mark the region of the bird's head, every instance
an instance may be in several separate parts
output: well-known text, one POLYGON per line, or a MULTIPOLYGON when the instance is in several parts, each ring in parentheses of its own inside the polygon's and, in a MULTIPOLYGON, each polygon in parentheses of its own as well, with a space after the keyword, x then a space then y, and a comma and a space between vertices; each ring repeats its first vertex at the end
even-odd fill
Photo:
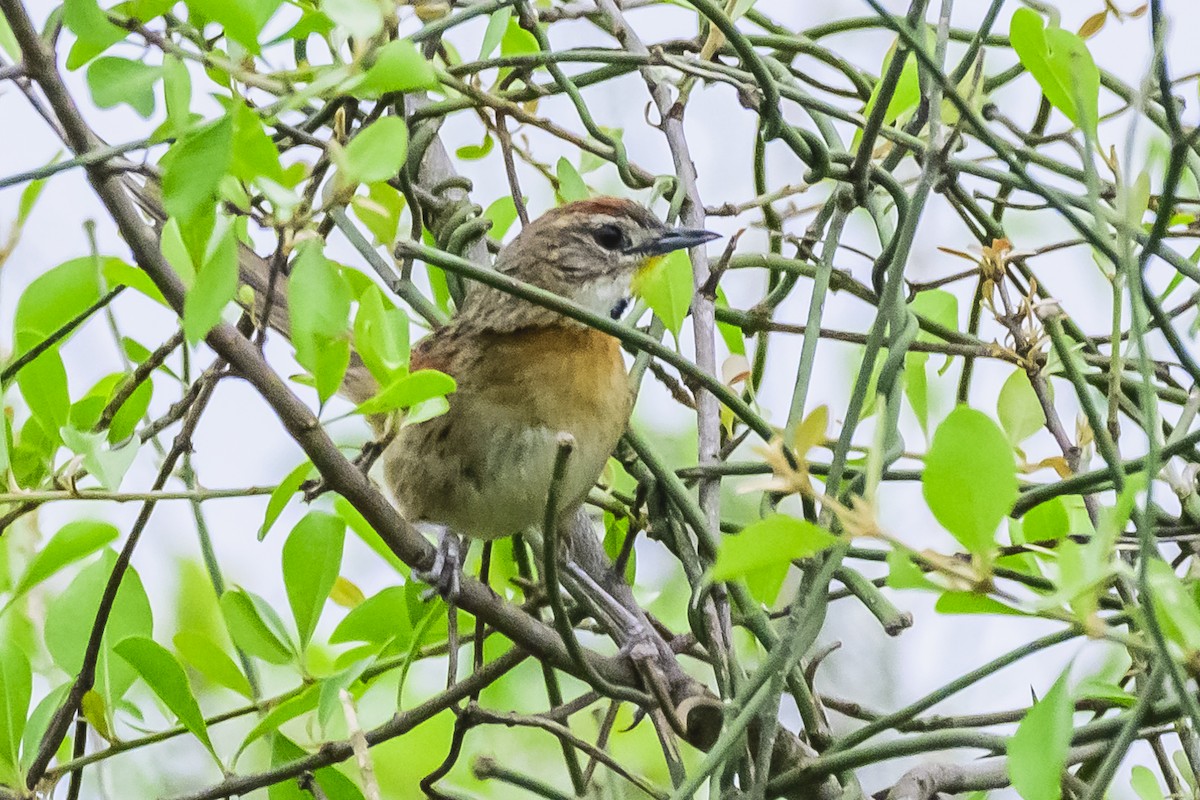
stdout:
POLYGON ((499 255, 495 266, 498 271, 570 299, 598 314, 609 314, 621 306, 630 293, 635 275, 672 251, 695 247, 719 236, 704 230, 667 227, 644 207, 630 200, 612 197, 599 197, 565 204, 550 211, 530 223, 499 255))

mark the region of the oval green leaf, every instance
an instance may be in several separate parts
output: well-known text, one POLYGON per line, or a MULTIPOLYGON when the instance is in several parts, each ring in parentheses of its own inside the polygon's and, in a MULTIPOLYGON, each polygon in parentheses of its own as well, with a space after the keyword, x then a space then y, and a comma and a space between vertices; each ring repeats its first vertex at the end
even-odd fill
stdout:
POLYGON ((220 607, 231 637, 237 646, 247 653, 273 664, 287 664, 293 660, 295 654, 284 637, 274 630, 275 626, 269 625, 260 612, 261 604, 256 603, 250 593, 240 589, 232 589, 220 597, 220 607))
POLYGON ((1061 796, 1061 779, 1073 731, 1071 699, 1066 686, 1066 672, 1055 683, 1045 696, 1035 703, 1021 722, 1007 746, 1007 763, 1012 785, 1024 800, 1058 800, 1061 796))
POLYGON ((986 414, 960 405, 946 417, 935 432, 922 477, 923 494, 936 519, 972 554, 986 557, 993 551, 997 526, 1010 511, 1018 493, 1015 461, 1010 446, 1000 429, 986 414))
POLYGON ((347 177, 353 182, 368 183, 387 180, 396 177, 406 160, 408 135, 407 128, 403 120, 392 115, 379 119, 361 131, 346 145, 344 154, 347 177))
POLYGON ((287 595, 297 627, 302 647, 306 647, 315 629, 323 606, 328 598, 339 572, 343 551, 345 524, 341 517, 321 512, 310 512, 294 527, 283 548, 283 574, 287 595))
POLYGON ((188 681, 184 669, 173 655, 152 639, 144 637, 132 637, 119 642, 113 650, 133 667, 139 675, 186 729, 199 739, 216 761, 220 763, 208 734, 206 723, 188 681))

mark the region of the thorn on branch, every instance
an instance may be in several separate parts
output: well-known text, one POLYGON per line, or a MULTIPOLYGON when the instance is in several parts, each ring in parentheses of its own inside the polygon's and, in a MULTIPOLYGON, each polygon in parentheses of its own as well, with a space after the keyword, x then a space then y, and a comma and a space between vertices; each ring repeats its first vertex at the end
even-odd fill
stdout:
POLYGON ((747 229, 741 228, 730 236, 722 255, 712 268, 710 274, 705 282, 699 289, 699 294, 711 301, 716 301, 720 281, 728 267, 739 240, 747 229))

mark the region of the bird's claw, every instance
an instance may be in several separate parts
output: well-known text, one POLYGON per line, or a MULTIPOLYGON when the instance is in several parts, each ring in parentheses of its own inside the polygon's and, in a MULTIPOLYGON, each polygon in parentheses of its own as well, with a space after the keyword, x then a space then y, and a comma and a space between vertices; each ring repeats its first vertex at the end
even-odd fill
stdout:
POLYGON ((446 530, 440 538, 436 550, 434 562, 428 570, 413 569, 413 576, 430 586, 420 597, 426 603, 435 596, 440 596, 449 603, 454 603, 461 591, 462 559, 462 550, 459 538, 453 531, 446 530))

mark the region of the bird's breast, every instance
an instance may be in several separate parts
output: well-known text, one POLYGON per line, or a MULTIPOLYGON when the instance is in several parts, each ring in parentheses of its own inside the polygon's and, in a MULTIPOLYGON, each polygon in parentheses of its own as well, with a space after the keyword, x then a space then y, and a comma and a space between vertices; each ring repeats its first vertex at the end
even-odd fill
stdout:
POLYGON ((444 415, 405 429, 389 449, 387 471, 400 505, 411 518, 446 524, 467 535, 483 538, 505 536, 542 523, 559 433, 570 433, 576 440, 560 490, 562 510, 579 504, 596 481, 626 425, 631 407, 631 394, 618 342, 607 334, 568 323, 501 334, 477 334, 458 343, 456 356, 443 365, 421 364, 447 370, 457 381, 457 391, 449 397, 450 410, 444 415))
POLYGON ((499 405, 508 406, 531 422, 570 431, 575 426, 623 427, 629 415, 630 392, 623 361, 617 340, 601 332, 575 325, 538 328, 497 337, 487 345, 480 366, 480 382, 474 389, 499 405))

